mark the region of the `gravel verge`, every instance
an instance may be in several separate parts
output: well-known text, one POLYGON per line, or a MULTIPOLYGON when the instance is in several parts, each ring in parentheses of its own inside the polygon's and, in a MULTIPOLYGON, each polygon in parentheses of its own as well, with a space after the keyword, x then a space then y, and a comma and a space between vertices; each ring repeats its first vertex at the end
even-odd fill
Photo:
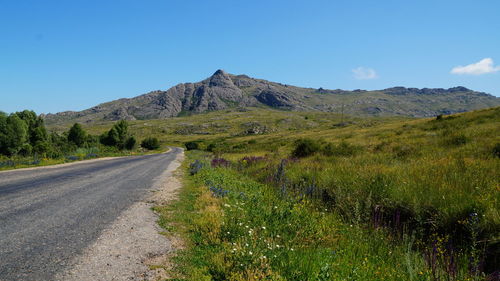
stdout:
POLYGON ((71 263, 71 267, 56 276, 56 280, 107 280, 158 280, 166 278, 166 272, 162 269, 154 269, 149 266, 161 261, 162 264, 167 256, 176 249, 177 242, 160 234, 163 230, 156 223, 158 216, 150 209, 156 204, 166 204, 175 197, 176 192, 181 186, 179 180, 174 176, 174 172, 180 165, 185 155, 181 152, 173 162, 168 166, 166 170, 156 181, 151 190, 152 194, 148 196, 141 202, 136 203, 122 213, 109 227, 105 229, 96 241, 71 263))

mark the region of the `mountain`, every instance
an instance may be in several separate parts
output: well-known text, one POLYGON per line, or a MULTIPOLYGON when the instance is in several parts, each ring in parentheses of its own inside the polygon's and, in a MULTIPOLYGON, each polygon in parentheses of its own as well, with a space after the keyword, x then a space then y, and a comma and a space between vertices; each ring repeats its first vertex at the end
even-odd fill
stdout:
POLYGON ((478 92, 462 87, 457 87, 446 89, 437 88, 433 89, 426 88, 420 89, 415 88, 395 87, 376 91, 356 90, 352 91, 303 88, 249 77, 245 75, 235 75, 229 74, 222 70, 217 70, 212 76, 200 82, 179 84, 165 91, 158 90, 132 98, 125 98, 101 104, 89 109, 77 112, 71 111, 44 115, 47 124, 74 122, 87 122, 123 119, 127 120, 168 118, 181 115, 244 107, 268 107, 282 110, 340 112, 352 115, 369 116, 397 116, 428 117, 440 114, 449 114, 496 106, 500 106, 500 98, 482 92, 478 92))

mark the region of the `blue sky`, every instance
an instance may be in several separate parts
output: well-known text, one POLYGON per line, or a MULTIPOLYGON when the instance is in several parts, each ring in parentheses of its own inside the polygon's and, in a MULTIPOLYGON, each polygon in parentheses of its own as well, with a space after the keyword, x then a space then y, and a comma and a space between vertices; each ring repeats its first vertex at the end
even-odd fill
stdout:
POLYGON ((84 109, 100 103, 124 97, 131 97, 159 89, 167 89, 175 84, 202 80, 220 68, 234 74, 246 74, 250 76, 299 86, 350 89, 380 89, 394 86, 447 88, 459 85, 500 96, 500 1, 441 0, 423 1, 304 1, 259 0, 245 1, 192 1, 188 0, 168 1, 92 1, 88 0, 56 1, 0 0, 0 110, 8 112, 29 109, 42 113, 84 109))

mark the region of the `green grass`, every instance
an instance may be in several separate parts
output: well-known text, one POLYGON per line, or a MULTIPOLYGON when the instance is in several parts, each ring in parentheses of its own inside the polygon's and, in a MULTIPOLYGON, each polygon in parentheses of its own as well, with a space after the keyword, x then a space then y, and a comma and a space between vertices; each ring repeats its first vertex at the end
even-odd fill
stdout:
POLYGON ((227 127, 225 132, 211 131, 209 135, 171 134, 160 136, 164 142, 181 144, 185 141, 198 141, 203 149, 214 143, 214 154, 231 162, 228 168, 206 169, 188 181, 190 196, 189 213, 195 216, 182 223, 188 228, 187 237, 195 251, 187 250, 183 264, 189 269, 182 274, 193 279, 209 276, 215 280, 234 279, 248 280, 261 278, 295 280, 319 280, 324 267, 331 280, 348 280, 350 269, 356 268, 359 280, 439 280, 480 280, 484 277, 470 264, 479 264, 481 269, 491 273, 498 261, 500 224, 499 159, 495 152, 500 142, 500 107, 445 117, 441 120, 430 119, 347 119, 347 125, 338 126, 338 115, 266 111, 255 109, 245 115, 238 112, 214 113, 178 119, 169 123, 173 131, 187 122, 194 127, 203 125, 206 120, 221 120, 227 127), (298 159, 291 158, 296 139, 311 138, 320 148, 310 156, 298 159), (242 130, 249 119, 268 127, 268 132, 258 135, 242 135, 242 130), (281 243, 294 252, 281 250, 276 260, 262 261, 257 256, 275 257, 265 246, 269 243, 281 243), (212 185, 231 191, 226 198, 213 198, 206 187, 212 185), (255 235, 245 236, 239 222, 250 227, 255 235), (329 257, 328 250, 345 249, 344 255, 329 257), (282 159, 289 159, 283 167, 280 179, 275 179, 282 159), (231 194, 247 193, 250 203, 231 194), (276 215, 270 206, 276 206, 287 216, 276 215), (241 160, 246 156, 264 157, 256 161, 241 160), (364 268, 360 253, 366 254, 369 262, 364 268), (287 239, 277 242, 273 235, 278 234, 287 239), (252 245, 251 256, 246 248, 246 244, 252 245), (384 278, 373 275, 377 270, 384 278), (287 195, 282 199, 283 189, 287 195))
MULTIPOLYGON (((232 163, 228 168, 208 169, 189 179, 175 211, 171 210, 163 223, 167 225, 173 220, 181 228, 189 244, 186 251, 179 256, 180 276, 201 280, 210 275, 214 280, 235 279, 250 280, 266 276, 270 279, 305 280, 320 280, 322 267, 331 280, 349 280, 349 271, 355 267, 358 280, 396 279, 413 280, 461 280, 482 279, 472 264, 480 264, 482 269, 491 273, 499 262, 500 204, 499 179, 500 107, 447 116, 441 119, 371 118, 341 117, 335 113, 291 112, 253 108, 246 111, 231 110, 160 120, 132 121, 130 131, 140 140, 148 136, 158 137, 163 144, 182 146, 189 141, 197 141, 201 149, 210 148, 212 157, 224 158, 232 163), (291 156, 298 139, 311 139, 319 148, 310 156, 296 159, 291 156), (280 251, 277 259, 263 261, 256 256, 275 257, 263 247, 268 242, 285 244, 294 251, 280 251), (208 189, 209 181, 230 192, 225 198, 214 198, 208 189), (252 236, 241 236, 240 222, 253 228, 266 242, 252 236), (243 192, 254 200, 244 206, 230 194, 243 192), (287 214, 276 221, 271 204, 287 214), (283 236, 283 232, 291 235, 278 243, 270 232, 283 236), (276 176, 283 159, 288 159, 278 180, 276 176), (246 244, 253 245, 252 255, 243 254, 246 244), (262 133, 248 135, 248 129, 258 127, 262 133), (246 156, 263 158, 254 162, 243 161, 246 156), (363 259, 361 253, 368 255, 367 267, 361 267, 363 259), (379 265, 384 278, 372 275, 379 265), (338 256, 328 257, 329 250, 335 250, 338 256), (282 198, 281 191, 286 190, 287 198, 282 198)), ((85 128, 97 135, 110 126, 108 122, 85 128)), ((190 152, 190 160, 199 157, 190 152)))
MULTIPOLYGON (((376 231, 366 228, 360 224, 346 223, 343 217, 315 201, 302 197, 284 196, 281 191, 253 180, 233 169, 209 167, 206 156, 197 152, 188 152, 188 163, 198 158, 205 162, 205 167, 195 175, 186 177, 179 201, 172 206, 156 208, 161 213, 160 224, 171 231, 180 231, 187 242, 186 248, 176 256, 177 267, 173 274, 179 279, 192 280, 433 280, 433 274, 420 253, 414 250, 414 238, 406 236, 401 240, 391 238, 390 234, 382 228, 376 231)), ((466 280, 470 277, 467 271, 462 270, 457 273, 455 280, 466 280)), ((441 270, 434 273, 444 278, 447 273, 441 270)))

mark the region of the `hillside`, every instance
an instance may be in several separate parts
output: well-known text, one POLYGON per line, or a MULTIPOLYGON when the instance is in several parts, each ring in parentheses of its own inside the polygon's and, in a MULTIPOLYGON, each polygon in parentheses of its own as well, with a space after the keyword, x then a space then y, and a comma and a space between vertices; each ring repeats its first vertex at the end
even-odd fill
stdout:
POLYGON ((340 113, 343 109, 346 114, 362 116, 394 116, 427 117, 443 114, 449 114, 496 106, 500 105, 500 98, 484 93, 471 90, 464 87, 456 87, 448 89, 424 89, 396 87, 374 91, 356 90, 352 91, 303 88, 249 77, 245 75, 232 75, 218 69, 212 76, 200 82, 179 84, 165 91, 155 91, 129 99, 121 99, 98 105, 89 109, 78 112, 68 111, 55 114, 48 114, 43 116, 48 124, 60 124, 68 122, 76 122, 89 123, 96 121, 162 119, 166 118, 231 108, 250 107, 269 107, 282 110, 332 112, 340 113))
MULTIPOLYGON (((131 131, 139 137, 154 135, 164 143, 180 146, 189 141, 196 142, 200 150, 187 151, 188 163, 202 163, 186 172, 186 185, 179 204, 172 208, 157 209, 162 216, 162 222, 174 220, 165 226, 168 231, 186 230, 190 247, 184 253, 177 268, 188 268, 184 272, 199 274, 188 280, 201 280, 200 275, 232 280, 233 274, 268 276, 273 280, 348 280, 356 268, 356 280, 496 280, 500 254, 499 236, 500 220, 498 185, 500 107, 433 118, 355 118, 320 112, 289 112, 277 110, 251 109, 245 112, 221 111, 162 120, 131 121, 131 131), (172 209, 181 214, 172 218, 172 209), (264 133, 254 133, 260 127, 264 133), (308 149, 297 150, 307 144, 308 149)), ((94 133, 100 133, 105 127, 87 126, 94 133)))

